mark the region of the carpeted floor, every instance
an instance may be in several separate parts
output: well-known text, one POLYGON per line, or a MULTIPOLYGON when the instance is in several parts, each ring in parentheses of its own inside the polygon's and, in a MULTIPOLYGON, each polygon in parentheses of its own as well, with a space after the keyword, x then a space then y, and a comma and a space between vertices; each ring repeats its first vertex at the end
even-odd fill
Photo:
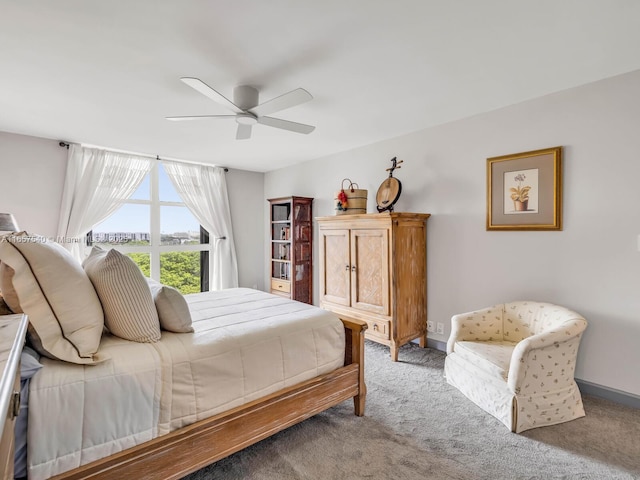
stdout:
POLYGON ((591 396, 583 396, 587 417, 559 425, 534 429, 516 435, 473 404, 442 378, 445 353, 411 344, 401 349, 399 363, 390 362, 388 348, 368 341, 366 347, 366 380, 368 388, 366 417, 353 416, 352 402, 346 402, 242 451, 188 476, 188 480, 220 479, 267 480, 412 479, 545 479, 640 479, 640 411, 591 396))

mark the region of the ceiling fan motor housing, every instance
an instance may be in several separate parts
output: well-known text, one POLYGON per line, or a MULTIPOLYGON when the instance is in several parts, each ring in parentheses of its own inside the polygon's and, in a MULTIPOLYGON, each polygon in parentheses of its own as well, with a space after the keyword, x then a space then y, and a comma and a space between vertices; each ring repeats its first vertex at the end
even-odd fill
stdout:
POLYGON ((258 105, 259 98, 259 94, 258 90, 253 87, 245 85, 239 85, 234 88, 233 96, 235 105, 236 105, 241 109, 246 111, 258 105))

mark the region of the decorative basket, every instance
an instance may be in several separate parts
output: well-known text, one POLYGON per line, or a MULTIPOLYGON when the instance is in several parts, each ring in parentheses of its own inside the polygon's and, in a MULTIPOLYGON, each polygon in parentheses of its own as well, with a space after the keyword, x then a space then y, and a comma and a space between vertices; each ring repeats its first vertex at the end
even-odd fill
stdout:
POLYGON ((355 214, 365 214, 367 205, 367 189, 358 189, 358 184, 354 183, 349 179, 343 179, 341 190, 336 193, 334 200, 336 215, 355 214), (349 182, 348 186, 345 190, 345 182, 349 182))

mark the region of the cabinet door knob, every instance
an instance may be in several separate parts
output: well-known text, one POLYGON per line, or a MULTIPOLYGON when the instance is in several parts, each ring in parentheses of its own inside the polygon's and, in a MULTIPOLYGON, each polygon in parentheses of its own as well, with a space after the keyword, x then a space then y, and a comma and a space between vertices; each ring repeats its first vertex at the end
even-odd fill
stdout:
POLYGON ((351 268, 351 271, 354 272, 356 271, 356 267, 354 264, 351 268))
POLYGON ((350 267, 349 265, 346 265, 345 268, 346 271, 349 271, 350 267))

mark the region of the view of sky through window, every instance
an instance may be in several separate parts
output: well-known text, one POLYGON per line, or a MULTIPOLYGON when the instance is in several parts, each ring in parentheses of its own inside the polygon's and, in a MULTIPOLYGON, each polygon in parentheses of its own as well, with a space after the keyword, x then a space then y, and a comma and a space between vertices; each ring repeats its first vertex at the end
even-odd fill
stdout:
MULTIPOLYGON (((140 232, 148 233, 150 229, 150 208, 147 204, 129 204, 124 205, 108 218, 99 224, 93 229, 94 233, 119 232, 135 233, 140 232)), ((192 232, 199 231, 199 224, 186 207, 168 206, 161 208, 161 223, 160 228, 162 234, 172 234, 178 232, 192 232)), ((182 202, 182 201, 162 166, 158 165, 159 198, 161 202, 182 202)), ((131 200, 150 200, 151 196, 150 187, 150 175, 147 175, 132 196, 131 200)))

